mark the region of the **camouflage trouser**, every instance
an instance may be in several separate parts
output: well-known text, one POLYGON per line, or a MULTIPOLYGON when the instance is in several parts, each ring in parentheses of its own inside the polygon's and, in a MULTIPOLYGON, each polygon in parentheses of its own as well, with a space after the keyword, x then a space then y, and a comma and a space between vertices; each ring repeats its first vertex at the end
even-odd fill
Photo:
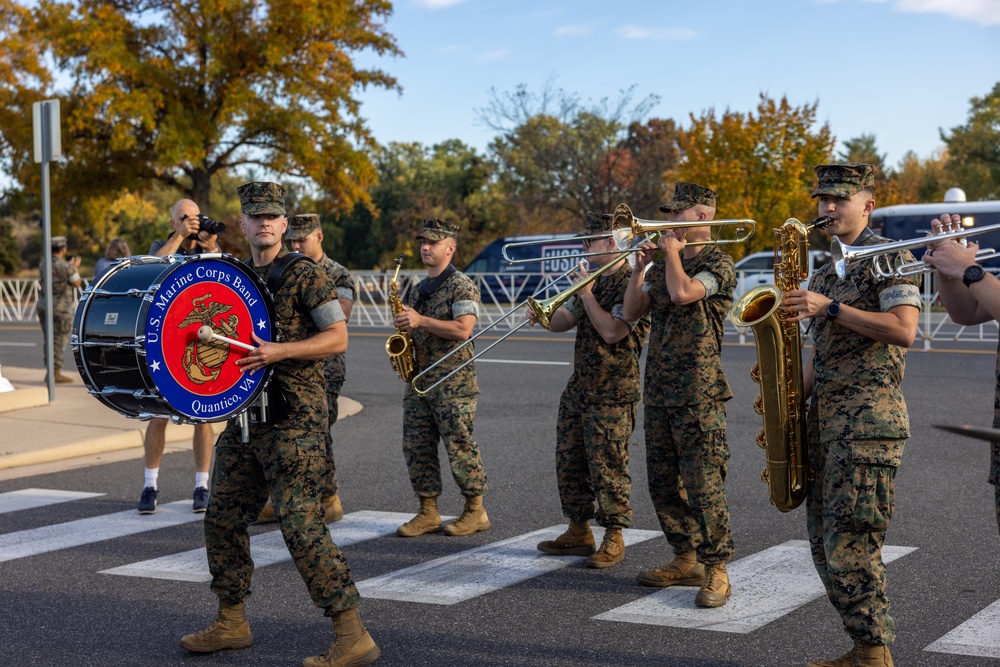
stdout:
POLYGON ((629 439, 635 427, 636 403, 621 405, 593 405, 573 399, 564 393, 560 402, 557 421, 556 468, 558 487, 563 515, 572 521, 595 519, 594 500, 598 505, 597 522, 604 527, 630 527, 632 515, 630 504, 631 480, 628 470, 629 454, 628 449, 629 439))
POLYGON ((886 594, 886 575, 880 552, 894 508, 894 483, 897 467, 886 463, 899 460, 904 440, 888 440, 834 441, 820 444, 815 436, 809 438, 810 458, 814 476, 806 501, 808 533, 813 560, 830 600, 840 615, 846 631, 853 639, 872 644, 887 645, 894 640, 894 622, 888 613, 889 603, 886 594))
POLYGON ((326 437, 326 472, 324 476, 322 493, 324 497, 338 494, 338 485, 334 460, 333 441, 331 430, 333 426, 337 421, 339 415, 338 400, 343 383, 343 374, 341 366, 333 364, 332 358, 327 360, 324 366, 324 374, 328 407, 328 423, 326 437))
POLYGON ((247 525, 258 516, 270 492, 283 538, 315 605, 326 610, 327 615, 356 607, 361 601, 345 558, 333 541, 324 520, 319 493, 323 469, 322 434, 303 431, 251 427, 251 443, 242 444, 239 430, 231 424, 220 438, 215 450, 215 461, 209 507, 204 519, 204 530, 213 590, 224 604, 238 604, 249 596, 253 567, 247 525))
MULTIPOLYGON (((72 330, 73 314, 55 311, 53 315, 53 362, 54 372, 60 372, 63 364, 63 360, 66 348, 69 342, 72 330)), ((37 312, 40 321, 44 337, 46 330, 46 317, 44 308, 39 308, 37 312)), ((46 347, 43 341, 42 349, 43 353, 43 362, 47 366, 46 347)))
POLYGON ((422 398, 409 390, 404 396, 403 451, 412 487, 419 497, 437 497, 443 492, 438 449, 439 439, 443 440, 454 479, 464 497, 482 496, 487 488, 487 481, 478 446, 473 439, 474 420, 478 396, 442 397, 437 392, 422 398))
POLYGON ((996 514, 998 527, 1000 530, 1000 443, 992 443, 992 453, 991 462, 990 483, 995 486, 996 514))
POLYGON ((645 407, 644 421, 649 492, 662 530, 675 554, 696 550, 698 561, 709 565, 728 562, 733 559, 734 547, 727 501, 724 490, 729 454, 725 426, 725 405, 720 403, 674 407, 645 407))

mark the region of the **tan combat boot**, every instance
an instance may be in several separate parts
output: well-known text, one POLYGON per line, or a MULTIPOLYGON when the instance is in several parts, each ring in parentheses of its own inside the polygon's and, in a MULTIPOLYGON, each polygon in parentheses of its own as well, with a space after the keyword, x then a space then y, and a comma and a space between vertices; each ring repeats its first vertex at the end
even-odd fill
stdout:
POLYGON ((858 642, 858 656, 855 660, 854 664, 858 667, 894 667, 888 646, 863 643, 858 642))
POLYGON ((441 529, 441 519, 438 512, 437 501, 437 497, 420 497, 420 509, 417 515, 412 519, 398 528, 396 532, 398 536, 407 537, 414 537, 433 532, 439 532, 441 529))
POLYGON ((621 527, 608 527, 605 531, 601 546, 587 561, 588 567, 595 568, 608 568, 624 560, 625 554, 624 542, 621 527))
POLYGON ((724 606, 732 593, 725 562, 706 566, 705 581, 694 600, 697 606, 710 608, 724 606))
POLYGON ((317 656, 309 657, 303 660, 303 667, 361 667, 375 662, 380 656, 380 650, 374 642, 362 623, 356 609, 350 609, 336 614, 333 618, 335 640, 328 652, 317 656))
POLYGON ((277 522, 277 519, 273 504, 269 496, 265 505, 259 515, 256 519, 255 523, 262 524, 273 523, 277 522))
POLYGON ((56 370, 54 373, 54 377, 55 383, 72 383, 73 379, 70 377, 62 374, 60 370, 56 370))
POLYGON ((445 534, 451 536, 463 536, 490 529, 491 525, 483 505, 483 496, 478 496, 466 497, 464 510, 459 518, 444 528, 445 534))
POLYGON ((692 550, 674 555, 674 559, 665 567, 658 567, 641 571, 637 577, 639 585, 654 587, 669 587, 675 585, 688 585, 702 587, 705 583, 705 568, 703 564, 697 562, 696 552, 692 550))
POLYGON ((208 628, 199 632, 183 636, 180 641, 180 646, 192 652, 205 653, 210 653, 226 649, 238 649, 250 647, 253 642, 248 623, 245 617, 243 603, 229 606, 220 603, 218 617, 212 622, 208 628))
POLYGON ((334 495, 323 497, 321 501, 325 516, 325 521, 329 523, 341 521, 344 515, 340 499, 338 494, 332 494, 334 495))
POLYGON ((548 554, 561 555, 574 555, 589 556, 595 552, 595 541, 588 521, 572 521, 565 532, 553 540, 548 540, 541 542, 537 545, 538 550, 548 554))

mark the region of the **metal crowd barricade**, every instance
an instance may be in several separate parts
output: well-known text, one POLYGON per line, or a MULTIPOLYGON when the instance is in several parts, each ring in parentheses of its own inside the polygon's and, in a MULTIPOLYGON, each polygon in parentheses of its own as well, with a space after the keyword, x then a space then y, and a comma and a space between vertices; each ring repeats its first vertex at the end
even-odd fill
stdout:
MULTIPOLYGON (((968 342, 973 343, 998 342, 1000 327, 995 321, 968 327, 954 324, 942 308, 932 280, 924 280, 922 291, 923 306, 919 322, 916 346, 922 344, 924 350, 932 349, 934 341, 968 342)), ((482 306, 476 328, 485 327, 495 322, 513 307, 528 298, 537 287, 555 278, 558 274, 505 274, 468 274, 481 290, 482 306)), ((351 271, 357 286, 357 295, 352 312, 351 327, 393 328, 388 299, 388 283, 392 274, 379 271, 351 271)), ((38 324, 35 310, 39 289, 38 279, 0 279, 0 323, 38 324)), ((423 271, 400 272, 400 295, 405 301, 406 294, 425 276, 423 271)), ((750 329, 735 327, 726 319, 726 336, 733 336, 740 344, 752 342, 750 329)), ((522 322, 525 314, 519 313, 507 319, 500 328, 513 328, 522 322)), ((569 282, 538 297, 551 296, 569 286, 569 282)))

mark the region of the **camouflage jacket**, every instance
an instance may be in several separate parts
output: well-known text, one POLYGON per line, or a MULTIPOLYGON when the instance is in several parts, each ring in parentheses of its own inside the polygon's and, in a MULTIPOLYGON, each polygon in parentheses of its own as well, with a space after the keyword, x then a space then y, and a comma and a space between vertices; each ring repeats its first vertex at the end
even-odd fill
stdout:
MULTIPOLYGON (((354 302, 356 298, 356 285, 354 279, 346 268, 324 254, 319 264, 331 279, 335 286, 338 299, 344 299, 354 302)), ((325 373, 330 381, 342 384, 346 376, 346 354, 338 354, 327 359, 325 373)))
MULTIPOLYGON (((906 349, 879 342, 821 317, 815 317, 810 325, 815 346, 813 362, 814 375, 812 413, 817 420, 821 442, 856 439, 906 439, 909 435, 908 413, 900 387, 904 372, 906 349)), ((850 266, 844 279, 838 279, 832 261, 821 268, 811 277, 808 289, 855 308, 871 312, 885 312, 898 305, 920 306, 919 277, 876 281, 870 273, 871 261, 859 261, 850 266)), ((872 235, 859 244, 866 246, 889 242, 883 237, 872 235)), ((914 261, 911 253, 904 251, 898 254, 899 261, 914 261)), ((897 466, 901 451, 889 456, 897 466)))
POLYGON ((648 271, 643 288, 650 298, 651 327, 645 372, 644 403, 658 407, 673 407, 730 400, 732 394, 721 365, 721 350, 725 319, 731 307, 737 280, 732 258, 716 246, 707 246, 693 258, 682 260, 683 269, 688 276, 699 280, 706 286, 706 297, 691 304, 677 305, 672 302, 666 286, 664 260, 660 260, 648 271))
MULTIPOLYGON (((336 290, 326 273, 311 261, 298 261, 286 269, 274 299, 279 343, 305 340, 322 330, 315 320, 329 324, 344 320, 344 315, 336 296, 336 290)), ((287 359, 274 364, 271 380, 284 394, 290 405, 288 418, 279 423, 285 428, 323 433, 327 430, 327 404, 322 360, 287 359)), ((257 267, 248 258, 247 262, 266 284, 272 265, 257 267)), ((289 252, 283 247, 277 257, 282 257, 289 252)))
MULTIPOLYGON (((54 305, 53 315, 72 315, 75 311, 76 303, 73 284, 79 277, 78 273, 67 260, 61 257, 53 257, 52 276, 52 296, 54 305)), ((39 267, 40 277, 40 283, 36 306, 37 310, 44 310, 46 305, 45 296, 45 266, 44 258, 39 267)))
MULTIPOLYGON (((628 322, 631 330, 622 340, 610 345, 605 342, 591 321, 585 308, 574 296, 565 306, 577 318, 574 357, 574 370, 566 388, 566 393, 582 401, 595 404, 625 404, 638 401, 641 397, 639 359, 649 328, 649 317, 645 316, 636 322, 628 322)), ((631 272, 627 266, 609 275, 605 274, 598 278, 593 286, 593 293, 601 308, 618 319, 622 319, 622 305, 631 272)))
MULTIPOLYGON (((461 272, 455 271, 439 288, 424 298, 420 296, 421 288, 427 286, 428 278, 424 279, 410 289, 406 296, 406 305, 423 315, 440 320, 453 320, 463 315, 479 316, 480 292, 474 282, 461 272)), ((452 350, 461 345, 460 341, 446 340, 428 332, 423 328, 419 328, 409 334, 414 347, 415 367, 417 373, 428 367, 452 350)), ((454 376, 434 390, 436 395, 459 396, 471 396, 479 393, 474 363, 470 363, 454 376)), ((423 386, 428 386, 444 375, 470 359, 474 354, 474 345, 466 345, 464 349, 451 357, 428 375, 423 386)), ((406 391, 411 392, 412 388, 408 385, 406 391)))

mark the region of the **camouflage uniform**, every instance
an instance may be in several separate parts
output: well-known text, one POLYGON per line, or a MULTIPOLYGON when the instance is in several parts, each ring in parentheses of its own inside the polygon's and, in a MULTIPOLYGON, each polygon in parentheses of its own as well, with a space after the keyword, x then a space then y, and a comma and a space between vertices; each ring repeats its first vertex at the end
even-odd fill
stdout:
MULTIPOLYGON (((474 420, 479 393, 474 364, 469 364, 450 379, 424 396, 418 396, 408 384, 404 396, 403 450, 412 487, 418 497, 438 497, 442 492, 442 480, 437 448, 439 439, 444 441, 454 479, 465 498, 482 496, 487 489, 487 480, 477 444, 473 439, 474 420)), ((464 315, 479 316, 480 293, 474 282, 462 273, 455 270, 438 288, 423 299, 420 295, 421 287, 426 288, 430 279, 426 278, 408 291, 405 304, 422 315, 439 320, 452 320, 464 315)), ((462 343, 458 341, 446 340, 419 328, 409 333, 414 349, 415 374, 420 372, 462 343)), ((433 382, 473 356, 473 345, 467 345, 462 351, 454 355, 429 375, 428 381, 433 382)))
MULTIPOLYGON (((636 322, 628 322, 630 333, 614 344, 607 344, 592 323, 583 304, 575 296, 563 306, 576 318, 576 334, 574 355, 574 371, 560 399, 557 422, 556 473, 563 515, 575 523, 595 518, 594 500, 598 505, 597 522, 604 527, 630 527, 632 515, 630 504, 631 480, 628 470, 629 440, 634 429, 637 403, 641 396, 639 358, 649 327, 649 318, 645 316, 636 322)), ((622 320, 622 304, 631 272, 627 267, 599 277, 591 288, 601 309, 622 320)))
MULTIPOLYGON (((80 278, 79 274, 64 257, 53 256, 52 275, 52 295, 54 306, 52 311, 53 325, 53 366, 55 375, 61 371, 65 350, 70 338, 76 306, 73 286, 80 278)), ((40 265, 40 289, 36 304, 36 311, 42 327, 44 336, 46 332, 45 266, 44 259, 40 265)), ((43 344, 43 360, 47 367, 46 349, 43 344)))
POLYGON ((704 284, 706 297, 688 305, 673 304, 666 286, 664 260, 650 267, 643 286, 651 301, 652 326, 645 372, 644 399, 647 470, 650 495, 662 529, 675 554, 697 551, 697 560, 707 566, 731 562, 735 550, 724 488, 729 450, 727 442, 725 403, 733 396, 720 364, 724 320, 731 307, 737 280, 732 258, 716 246, 708 245, 693 258, 682 258, 683 272, 704 284))
MULTIPOLYGON (((888 645, 894 638, 893 621, 888 612, 885 570, 880 553, 894 507, 894 479, 909 432, 908 414, 900 388, 905 364, 905 349, 873 340, 819 316, 810 323, 815 344, 812 400, 807 422, 809 455, 813 478, 806 501, 809 538, 814 563, 831 602, 840 614, 847 633, 855 640, 877 645, 888 645)), ((861 310, 881 313, 900 305, 921 306, 916 277, 875 282, 868 262, 856 262, 843 279, 838 279, 832 262, 819 269, 810 280, 809 290, 861 310)), ((890 241, 873 234, 857 243, 867 246, 890 241)), ((900 252, 899 261, 914 261, 911 253, 900 252)))
MULTIPOLYGON (((326 528, 320 497, 324 468, 324 433, 328 430, 327 405, 323 390, 321 361, 292 359, 275 363, 270 384, 281 390, 289 402, 289 415, 278 423, 250 425, 250 442, 243 444, 239 424, 231 421, 217 443, 210 504, 205 519, 205 536, 213 589, 224 605, 240 604, 250 595, 252 565, 247 524, 257 517, 270 493, 285 542, 316 606, 325 609, 327 617, 355 607, 361 602, 346 561, 326 528)), ((328 275, 311 262, 299 261, 288 268, 274 298, 279 342, 291 342, 305 339, 345 318, 328 275)), ((272 267, 252 267, 265 280, 272 267)), ((288 253, 282 248, 279 258, 288 253)))
MULTIPOLYGON (((346 375, 346 354, 342 353, 325 359, 324 376, 328 408, 328 424, 326 440, 326 454, 327 474, 324 481, 323 497, 336 495, 338 491, 333 449, 333 440, 331 430, 338 418, 338 400, 346 375)), ((356 298, 356 285, 354 279, 345 267, 324 255, 319 264, 325 271, 335 285, 338 299, 344 299, 354 302, 356 298)))

